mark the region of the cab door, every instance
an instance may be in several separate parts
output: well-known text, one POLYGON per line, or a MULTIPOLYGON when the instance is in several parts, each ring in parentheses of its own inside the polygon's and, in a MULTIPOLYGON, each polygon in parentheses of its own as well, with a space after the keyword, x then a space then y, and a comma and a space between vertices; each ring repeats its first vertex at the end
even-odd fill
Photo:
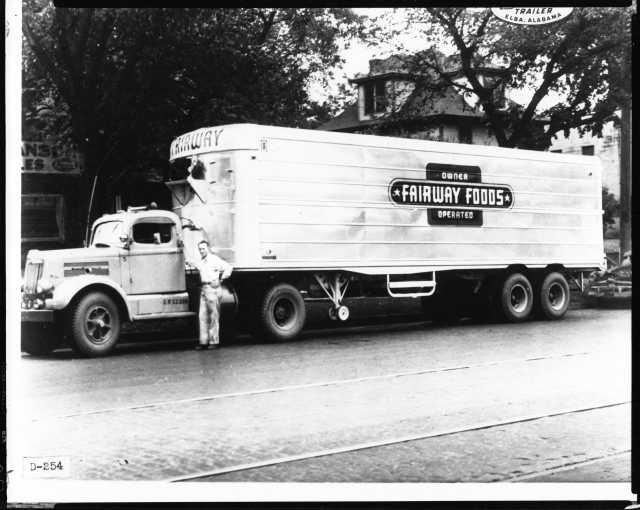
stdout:
POLYGON ((159 216, 155 217, 150 216, 134 220, 131 227, 131 241, 127 256, 129 276, 129 283, 127 293, 131 295, 150 294, 161 294, 182 292, 186 291, 185 274, 185 263, 181 240, 179 239, 176 225, 170 218, 159 216))

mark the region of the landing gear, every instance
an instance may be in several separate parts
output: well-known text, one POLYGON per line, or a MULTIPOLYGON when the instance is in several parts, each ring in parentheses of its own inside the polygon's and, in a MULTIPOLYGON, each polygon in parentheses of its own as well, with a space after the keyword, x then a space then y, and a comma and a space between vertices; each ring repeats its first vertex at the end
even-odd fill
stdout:
POLYGON ((341 273, 336 273, 332 274, 314 274, 315 279, 332 302, 332 306, 329 308, 328 313, 331 320, 347 321, 350 316, 350 311, 348 307, 342 304, 343 299, 349 286, 349 281, 348 277, 341 273))
POLYGON ((337 308, 333 306, 330 307, 328 312, 330 319, 335 321, 339 320, 343 322, 348 320, 350 316, 350 311, 348 307, 344 305, 342 305, 337 308))

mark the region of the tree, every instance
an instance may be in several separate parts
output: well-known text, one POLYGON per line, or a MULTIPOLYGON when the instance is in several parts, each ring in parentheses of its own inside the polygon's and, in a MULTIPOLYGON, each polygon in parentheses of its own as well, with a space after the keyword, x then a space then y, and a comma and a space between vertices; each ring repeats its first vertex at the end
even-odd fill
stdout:
POLYGON ((630 78, 631 8, 575 8, 569 18, 555 23, 539 26, 516 25, 504 22, 494 16, 489 9, 430 8, 408 10, 409 24, 422 27, 427 50, 403 58, 408 70, 418 84, 424 87, 452 87, 461 93, 476 96, 482 108, 484 119, 501 146, 543 149, 548 147, 554 134, 562 129, 566 132, 573 128, 601 133, 602 126, 621 105, 631 98, 630 78), (531 88, 531 96, 526 106, 504 100, 508 90, 531 88), (542 101, 555 93, 560 99, 553 107, 541 109, 542 101), (447 58, 438 50, 447 44, 456 50, 447 58), (540 120, 548 126, 545 130, 540 120))
POLYGON ((619 217, 620 209, 620 203, 613 194, 609 192, 609 190, 606 186, 602 186, 603 226, 603 236, 615 225, 615 218, 619 217))
POLYGON ((86 171, 78 197, 87 197, 96 175, 102 180, 107 195, 122 176, 154 168, 165 169, 170 140, 183 132, 203 126, 236 122, 250 122, 307 127, 334 105, 316 105, 309 98, 305 90, 309 79, 341 63, 337 42, 357 34, 359 18, 346 9, 133 9, 55 8, 48 0, 25 0, 23 12, 23 113, 24 125, 71 140, 84 155, 86 171))

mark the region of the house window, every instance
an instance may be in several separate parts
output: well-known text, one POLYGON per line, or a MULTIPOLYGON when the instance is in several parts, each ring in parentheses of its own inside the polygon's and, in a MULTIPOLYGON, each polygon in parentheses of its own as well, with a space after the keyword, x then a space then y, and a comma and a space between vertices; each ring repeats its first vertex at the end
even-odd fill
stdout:
POLYGON ((22 241, 64 241, 64 203, 62 195, 44 194, 26 194, 21 197, 22 212, 21 217, 21 232, 22 241))
POLYGON ((459 143, 471 144, 472 142, 472 130, 471 126, 460 126, 459 129, 459 143))
POLYGON ((581 149, 583 155, 587 155, 592 156, 594 155, 594 146, 592 145, 588 145, 590 146, 582 146, 581 149))
POLYGON ((365 115, 369 115, 384 112, 388 104, 388 101, 386 95, 386 82, 382 80, 378 80, 376 81, 371 81, 364 84, 365 112, 364 110, 365 115))

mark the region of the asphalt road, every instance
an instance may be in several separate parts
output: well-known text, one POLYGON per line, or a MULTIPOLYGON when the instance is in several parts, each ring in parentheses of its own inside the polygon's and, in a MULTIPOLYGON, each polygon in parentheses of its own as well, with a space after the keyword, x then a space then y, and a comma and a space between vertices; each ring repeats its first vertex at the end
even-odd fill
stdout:
POLYGON ((23 377, 19 413, 25 440, 20 449, 24 457, 66 457, 72 479, 147 480, 359 482, 628 481, 630 477, 630 364, 631 314, 629 310, 586 310, 571 310, 561 322, 534 321, 521 324, 460 324, 443 328, 424 321, 311 331, 296 342, 272 345, 244 337, 216 351, 193 351, 191 340, 127 345, 108 358, 82 359, 65 350, 45 359, 23 355, 20 368, 23 377))

